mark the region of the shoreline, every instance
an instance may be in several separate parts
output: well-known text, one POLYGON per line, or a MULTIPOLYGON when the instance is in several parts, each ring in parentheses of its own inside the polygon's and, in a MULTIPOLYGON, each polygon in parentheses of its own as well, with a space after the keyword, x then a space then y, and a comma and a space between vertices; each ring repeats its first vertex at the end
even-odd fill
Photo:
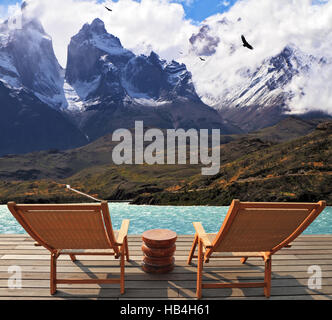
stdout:
MULTIPOLYGON (((160 207, 164 206, 185 207, 228 207, 231 202, 227 203, 223 201, 218 202, 214 200, 209 203, 198 203, 187 201, 169 202, 139 201, 134 201, 137 199, 130 199, 126 200, 122 199, 120 200, 108 199, 104 199, 109 203, 127 203, 131 205, 142 206, 151 206, 160 207)), ((12 200, 0 200, 0 205, 7 205, 8 202, 14 202, 24 204, 52 204, 50 203, 59 204, 82 203, 94 203, 98 201, 92 201, 86 198, 76 199, 69 198, 59 199, 43 199, 17 199, 13 198, 12 200)), ((276 201, 260 200, 255 199, 250 202, 304 202, 302 203, 311 202, 317 202, 323 199, 321 199, 310 201, 291 200, 289 199, 276 201)), ((327 201, 327 207, 332 207, 332 203, 327 201)), ((240 201, 250 201, 248 200, 244 199, 240 201)), ((154 200, 156 198, 151 198, 154 200)))

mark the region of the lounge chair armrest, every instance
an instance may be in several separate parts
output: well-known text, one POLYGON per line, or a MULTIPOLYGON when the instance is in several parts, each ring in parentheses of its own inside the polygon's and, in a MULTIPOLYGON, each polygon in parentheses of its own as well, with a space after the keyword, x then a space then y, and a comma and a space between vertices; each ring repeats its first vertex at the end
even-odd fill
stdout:
POLYGON ((122 245, 126 236, 127 236, 129 227, 130 220, 128 219, 126 219, 122 221, 122 224, 120 229, 119 232, 117 239, 117 243, 120 245, 122 245))
POLYGON ((207 235, 201 223, 199 222, 193 222, 194 227, 199 238, 200 239, 202 240, 204 247, 208 247, 206 248, 212 247, 212 244, 207 235))

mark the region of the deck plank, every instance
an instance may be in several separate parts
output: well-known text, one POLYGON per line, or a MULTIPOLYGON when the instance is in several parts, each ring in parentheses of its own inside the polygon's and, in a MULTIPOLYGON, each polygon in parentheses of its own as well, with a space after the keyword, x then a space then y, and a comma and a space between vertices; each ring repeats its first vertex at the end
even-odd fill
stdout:
MULTIPOLYGON (((53 298, 49 292, 49 266, 50 254, 46 249, 34 246, 34 240, 25 234, 11 235, 0 235, 0 300, 41 299, 61 300, 66 299, 107 299, 112 300, 117 299, 178 300, 195 299, 196 273, 196 261, 189 267, 186 262, 193 236, 178 236, 175 267, 172 273, 160 275, 153 275, 144 273, 141 268, 142 259, 141 244, 141 236, 129 236, 129 246, 131 261, 126 263, 126 293, 121 296, 117 285, 71 284, 60 284, 57 293, 53 298), (22 289, 8 289, 8 283, 9 274, 8 268, 13 265, 22 267, 22 289)), ((271 300, 287 299, 292 300, 332 300, 332 235, 303 235, 294 241, 291 248, 285 248, 273 256, 272 263, 272 281, 271 300), (308 266, 319 265, 322 271, 322 289, 312 290, 308 289, 308 266)), ((107 256, 79 256, 76 264, 72 263, 68 256, 60 256, 58 263, 58 278, 88 279, 95 278, 110 278, 119 276, 119 261, 107 256)), ((252 258, 244 265, 240 264, 239 259, 227 258, 211 259, 210 264, 204 265, 203 279, 208 282, 219 281, 261 281, 263 277, 264 265, 262 259, 252 258)), ((215 289, 203 290, 203 299, 243 299, 256 300, 265 299, 261 288, 236 288, 232 289, 215 289)))
MULTIPOLYGON (((273 266, 280 266, 299 265, 303 266, 320 265, 332 265, 332 259, 322 259, 312 258, 310 259, 302 260, 298 259, 294 260, 288 259, 273 259, 273 266)), ((4 266, 16 265, 21 266, 49 266, 49 261, 50 257, 46 256, 47 259, 24 259, 24 256, 20 256, 21 259, 5 259, 1 261, 1 265, 4 266)), ((91 257, 90 256, 91 260, 84 259, 77 262, 85 266, 119 266, 119 261, 112 258, 105 259, 101 260, 96 257, 91 257)), ((217 259, 215 260, 211 260, 207 266, 221 266, 223 267, 228 266, 239 267, 239 259, 217 259)), ((253 258, 247 261, 246 266, 263 266, 263 262, 261 259, 253 258)), ((69 258, 65 257, 66 259, 59 260, 57 266, 72 266, 73 264, 69 258)), ((177 257, 176 262, 176 266, 187 266, 186 260, 182 260, 177 257)), ((133 264, 130 262, 125 262, 126 267, 131 267, 133 264)), ((143 257, 139 256, 140 260, 133 260, 136 262, 142 263, 143 257)), ((195 265, 195 260, 192 264, 195 265)))

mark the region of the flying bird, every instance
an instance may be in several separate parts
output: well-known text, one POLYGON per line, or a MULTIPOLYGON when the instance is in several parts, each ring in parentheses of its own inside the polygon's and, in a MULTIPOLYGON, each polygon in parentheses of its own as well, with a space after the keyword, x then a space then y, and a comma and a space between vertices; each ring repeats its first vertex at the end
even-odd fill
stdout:
POLYGON ((242 43, 243 41, 243 46, 248 48, 249 49, 253 50, 254 49, 247 41, 243 35, 241 35, 242 43))
POLYGON ((207 61, 201 57, 200 58, 199 56, 200 60, 205 61, 207 61))
POLYGON ((108 11, 112 11, 113 10, 109 8, 105 6, 104 6, 108 11))

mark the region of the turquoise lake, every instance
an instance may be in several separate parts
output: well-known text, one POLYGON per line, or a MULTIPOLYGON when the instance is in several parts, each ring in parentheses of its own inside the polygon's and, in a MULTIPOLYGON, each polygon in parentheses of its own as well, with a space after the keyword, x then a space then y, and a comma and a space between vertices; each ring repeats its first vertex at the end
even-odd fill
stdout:
MULTIPOLYGON (((165 228, 170 229, 182 235, 189 234, 194 234, 194 230, 192 222, 197 221, 201 221, 207 233, 214 233, 218 231, 228 210, 228 207, 198 206, 191 207, 185 206, 151 206, 147 205, 139 206, 126 203, 110 203, 109 206, 111 215, 112 223, 115 229, 119 229, 121 224, 122 219, 131 219, 130 223, 129 234, 142 234, 145 230, 159 228, 165 228)), ((307 229, 303 234, 332 234, 332 207, 327 207, 307 229)), ((6 205, 0 205, 0 234, 21 234, 25 232, 8 210, 6 205)))

